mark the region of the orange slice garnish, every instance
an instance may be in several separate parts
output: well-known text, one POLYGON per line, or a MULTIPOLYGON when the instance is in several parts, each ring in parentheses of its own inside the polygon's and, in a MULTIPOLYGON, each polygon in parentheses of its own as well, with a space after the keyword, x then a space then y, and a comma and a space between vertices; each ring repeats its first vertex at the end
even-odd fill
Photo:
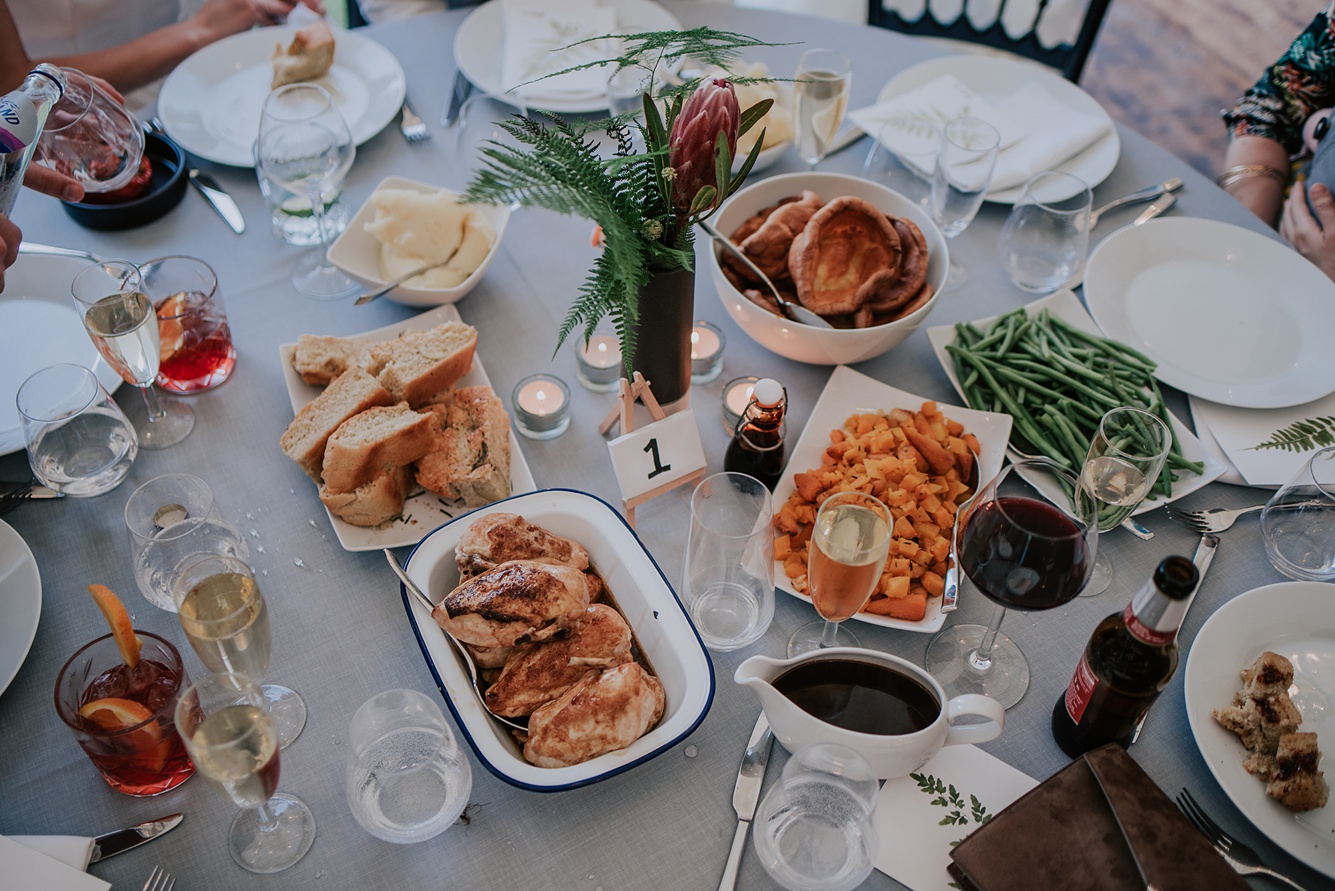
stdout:
POLYGON ((139 767, 153 771, 162 770, 171 751, 170 740, 163 738, 162 726, 152 720, 153 714, 142 704, 132 700, 111 697, 94 700, 80 708, 79 715, 100 729, 111 732, 124 731, 142 724, 136 729, 115 740, 114 746, 124 754, 131 757, 139 767))
POLYGON ((182 346, 184 339, 184 330, 179 317, 189 309, 185 293, 180 293, 167 298, 156 307, 160 337, 160 362, 166 363, 182 346))
POLYGON ((122 602, 111 590, 100 584, 93 584, 87 588, 107 621, 110 627, 122 657, 128 667, 133 668, 138 664, 141 645, 135 633, 129 616, 122 602))

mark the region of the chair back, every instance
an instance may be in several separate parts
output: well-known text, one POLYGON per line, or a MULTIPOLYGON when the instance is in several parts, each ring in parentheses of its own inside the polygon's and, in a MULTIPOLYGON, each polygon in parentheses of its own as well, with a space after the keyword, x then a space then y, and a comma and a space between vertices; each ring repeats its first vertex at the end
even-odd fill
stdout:
POLYGON ((1111 0, 868 0, 868 20, 870 24, 914 35, 942 38, 1007 51, 1058 69, 1067 80, 1078 82, 1111 0))

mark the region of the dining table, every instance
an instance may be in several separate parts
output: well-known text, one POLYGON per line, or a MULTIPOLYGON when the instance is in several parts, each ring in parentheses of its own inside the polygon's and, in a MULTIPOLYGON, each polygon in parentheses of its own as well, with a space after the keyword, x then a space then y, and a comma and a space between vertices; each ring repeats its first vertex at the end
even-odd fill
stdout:
MULTIPOLYGON (((179 253, 202 258, 216 268, 239 356, 230 380, 189 400, 198 421, 188 439, 166 450, 140 452, 124 484, 102 496, 28 502, 4 517, 32 550, 41 575, 42 611, 31 651, 0 699, 0 835, 94 835, 180 811, 186 819, 166 836, 89 868, 118 889, 138 889, 156 864, 174 873, 179 891, 236 889, 700 889, 717 887, 734 833, 733 782, 761 705, 752 691, 733 682, 734 671, 748 655, 781 656, 792 631, 815 618, 810 605, 779 590, 773 622, 759 642, 733 652, 712 652, 714 698, 701 724, 680 742, 632 770, 577 789, 543 794, 518 788, 495 776, 469 751, 474 786, 461 823, 427 842, 397 846, 372 837, 354 821, 344 794, 349 721, 362 702, 388 688, 410 688, 443 698, 415 637, 398 583, 379 551, 351 552, 340 546, 313 484, 277 444, 292 415, 279 348, 304 333, 348 336, 404 321, 421 310, 383 298, 366 305, 307 299, 294 291, 288 276, 301 250, 275 238, 253 170, 193 159, 235 197, 247 221, 245 234, 235 236, 193 191, 169 214, 140 228, 99 232, 77 226, 55 200, 27 190, 14 212, 26 240, 138 260, 179 253), (314 812, 318 837, 302 861, 275 876, 253 876, 230 860, 226 836, 235 808, 198 777, 157 798, 127 798, 104 784, 52 707, 56 675, 73 651, 107 629, 85 587, 100 582, 122 595, 138 627, 176 642, 192 675, 203 675, 175 616, 145 602, 136 589, 123 516, 125 501, 137 485, 171 471, 196 474, 212 487, 221 511, 242 530, 271 612, 275 652, 268 679, 296 688, 309 706, 305 731, 282 755, 279 788, 303 798, 314 812)), ((619 506, 620 496, 600 425, 615 397, 578 386, 572 346, 557 348, 557 330, 595 255, 588 221, 523 207, 514 212, 497 255, 480 284, 456 306, 463 320, 478 328, 477 354, 506 405, 517 381, 543 371, 571 383, 571 425, 556 439, 519 441, 537 486, 579 489, 619 506)), ((1042 612, 1011 611, 1003 626, 1032 662, 1030 687, 985 751, 1040 781, 1069 763, 1049 731, 1050 716, 1096 623, 1124 607, 1165 556, 1193 553, 1200 539, 1156 510, 1141 515, 1152 541, 1114 530, 1100 538, 1115 574, 1108 591, 1042 612)), ((1285 579, 1269 564, 1254 516, 1223 533, 1219 551, 1180 630, 1183 661, 1129 753, 1170 798, 1185 787, 1220 822, 1309 889, 1334 886, 1255 829, 1215 782, 1194 740, 1184 705, 1183 668, 1198 631, 1216 609, 1244 592, 1285 579)), ((449 10, 365 27, 405 68, 408 102, 426 119, 431 138, 410 143, 391 125, 358 147, 342 199, 355 209, 387 175, 462 189, 472 146, 436 122, 455 74, 453 37, 470 10, 449 10)), ((684 27, 707 25, 758 37, 769 44, 746 53, 786 77, 805 47, 838 47, 853 63, 850 109, 868 105, 898 72, 950 50, 887 30, 726 4, 663 1, 684 27)), ((854 366, 868 376, 947 406, 960 403, 929 343, 924 327, 986 317, 1023 305, 1033 298, 1010 283, 996 252, 1007 205, 988 203, 949 248, 970 272, 964 286, 940 295, 925 326, 889 352, 854 366)), ((722 376, 689 392, 710 473, 720 471, 729 437, 719 410, 722 382, 743 375, 772 376, 788 389, 787 431, 794 443, 831 374, 831 366, 796 363, 764 350, 731 320, 703 271, 696 279, 695 317, 714 323, 726 338, 722 376)), ((1094 188, 1094 204, 1176 175, 1184 182, 1170 215, 1213 219, 1272 235, 1250 212, 1184 161, 1119 123, 1120 156, 1111 174, 1094 188)), ((684 485, 637 507, 635 531, 673 587, 680 591, 691 488, 684 485)), ((865 645, 921 664, 930 635, 850 622, 865 645)), ((1215 482, 1179 501, 1182 508, 1239 507, 1265 502, 1269 492, 1215 482)), ((985 623, 994 607, 967 585, 947 623, 985 623)), ((859 174, 869 143, 865 138, 821 161, 819 170, 859 174)), ((736 884, 745 890, 775 887, 748 843, 736 884)), ((0 479, 27 479, 26 455, 21 451, 0 458, 0 479)), ((1091 247, 1135 216, 1128 212, 1099 222, 1091 247)), ((759 176, 804 169, 792 151, 759 176)), ((788 756, 777 744, 768 767, 768 788, 788 756)), ((875 870, 865 888, 906 887, 875 870)), ((1169 406, 1189 420, 1185 396, 1169 389, 1169 406)), ((115 396, 128 409, 141 397, 126 385, 115 396)), ((0 339, 42 337, 41 331, 3 331, 0 339)), ((1080 853, 1053 851, 1079 869, 1080 853)))

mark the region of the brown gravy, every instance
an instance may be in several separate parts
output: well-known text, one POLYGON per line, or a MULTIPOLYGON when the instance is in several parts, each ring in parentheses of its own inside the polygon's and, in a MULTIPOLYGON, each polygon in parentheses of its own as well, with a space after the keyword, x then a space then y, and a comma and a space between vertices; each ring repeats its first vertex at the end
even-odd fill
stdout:
POLYGON ((932 690, 914 678, 884 666, 848 659, 828 659, 803 663, 784 672, 773 683, 774 687, 806 712, 827 723, 846 730, 877 735, 900 735, 912 733, 929 726, 940 714, 941 706, 932 690))

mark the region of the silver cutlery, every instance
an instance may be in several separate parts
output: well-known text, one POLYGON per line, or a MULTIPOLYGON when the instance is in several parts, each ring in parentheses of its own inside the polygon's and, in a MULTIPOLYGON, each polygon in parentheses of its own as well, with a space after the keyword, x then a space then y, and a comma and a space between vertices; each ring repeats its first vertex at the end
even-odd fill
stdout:
POLYGON ((364 292, 354 301, 354 305, 362 305, 370 302, 380 297, 407 281, 419 275, 449 263, 458 251, 458 247, 445 260, 420 267, 410 272, 400 276, 374 289, 364 292))
MULTIPOLYGON (((940 607, 940 612, 945 613, 955 610, 958 606, 959 579, 960 573, 957 554, 957 527, 952 529, 948 560, 948 566, 943 582, 943 588, 940 607)), ((958 506, 956 512, 957 519, 977 496, 980 486, 979 455, 970 450, 973 460, 969 479, 965 481, 972 491, 971 496, 958 506)))
POLYGON ((430 138, 430 134, 423 120, 413 113, 405 101, 402 107, 402 116, 400 124, 401 133, 410 142, 422 141, 430 138))
POLYGON ((440 122, 441 127, 449 127, 456 121, 464 103, 473 91, 474 86, 461 70, 457 70, 452 86, 449 100, 441 115, 440 122))
POLYGON ((1132 192, 1107 203, 1091 212, 1088 226, 1091 230, 1097 225, 1103 214, 1113 209, 1127 205, 1155 199, 1179 189, 1183 184, 1181 178, 1173 178, 1164 182, 1132 192))
POLYGON ((0 483, 0 516, 4 515, 21 504, 31 500, 40 500, 63 497, 64 494, 32 481, 19 483, 0 483))
POLYGON ((833 328, 831 324, 813 311, 787 300, 782 296, 769 278, 742 250, 729 239, 721 234, 713 225, 702 219, 697 224, 718 243, 736 257, 769 288, 771 294, 787 317, 792 321, 818 328, 833 328))
POLYGON ((19 244, 19 254, 27 254, 57 256, 74 258, 96 263, 100 262, 102 258, 86 251, 32 242, 24 240, 19 244))
POLYGON ((172 830, 183 821, 183 814, 177 813, 156 820, 144 822, 128 828, 96 836, 90 862, 97 862, 140 846, 172 830))
POLYGON ((1204 836, 1239 875, 1267 875, 1299 891, 1307 891, 1300 884, 1267 866, 1252 848, 1231 836, 1209 817, 1186 788, 1175 798, 1179 809, 1204 836))
POLYGON ((155 865, 144 885, 142 891, 170 891, 174 888, 175 880, 173 876, 159 866, 155 865))
POLYGON ((1231 527, 1241 516, 1262 510, 1266 505, 1262 504, 1240 509, 1231 509, 1217 508, 1202 510, 1188 511, 1175 508, 1171 505, 1164 507, 1168 517, 1177 524, 1197 533, 1218 533, 1231 527))
POLYGON ((1139 226, 1157 217, 1168 210, 1175 204, 1177 199, 1175 195, 1171 194, 1166 194, 1152 204, 1141 212, 1132 223, 1133 226, 1139 226))
POLYGON ((766 715, 762 712, 756 722, 748 742, 735 783, 732 802, 738 819, 738 823, 718 891, 731 891, 735 886, 747 835, 758 804, 773 737, 766 715))
MULTIPOLYGON (((235 201, 212 176, 194 167, 187 164, 187 176, 190 183, 205 199, 210 206, 227 225, 238 235, 244 233, 245 229, 244 217, 235 201)), ((167 136, 166 131, 160 119, 154 116, 149 122, 143 124, 145 131, 167 136)))

